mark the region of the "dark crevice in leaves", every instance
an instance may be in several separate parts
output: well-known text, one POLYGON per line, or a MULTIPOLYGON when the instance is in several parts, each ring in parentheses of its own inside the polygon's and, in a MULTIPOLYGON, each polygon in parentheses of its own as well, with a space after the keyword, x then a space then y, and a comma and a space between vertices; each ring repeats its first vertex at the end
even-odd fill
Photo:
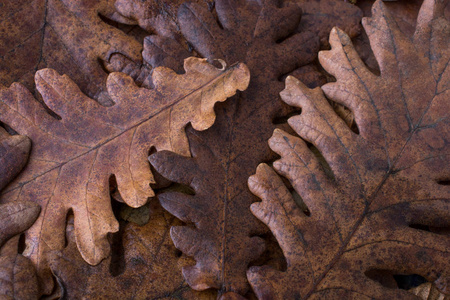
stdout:
POLYGON ((120 218, 120 212, 125 204, 112 200, 111 204, 113 212, 117 220, 119 220, 119 231, 115 233, 108 235, 110 236, 111 252, 111 261, 109 269, 111 275, 115 277, 121 274, 125 271, 125 256, 124 258, 125 250, 123 244, 123 237, 125 226, 128 222, 125 221, 120 218))
POLYGON ((301 109, 296 109, 283 116, 279 116, 274 118, 272 122, 276 125, 283 124, 287 123, 288 119, 294 116, 296 116, 300 114, 301 113, 301 109))
POLYGON ((24 251, 26 247, 25 238, 25 234, 21 234, 19 238, 18 245, 18 254, 22 254, 24 251))
POLYGON ((414 274, 410 275, 393 275, 393 277, 397 283, 398 287, 398 288, 408 290, 415 287, 427 282, 427 280, 423 277, 417 274, 414 274))

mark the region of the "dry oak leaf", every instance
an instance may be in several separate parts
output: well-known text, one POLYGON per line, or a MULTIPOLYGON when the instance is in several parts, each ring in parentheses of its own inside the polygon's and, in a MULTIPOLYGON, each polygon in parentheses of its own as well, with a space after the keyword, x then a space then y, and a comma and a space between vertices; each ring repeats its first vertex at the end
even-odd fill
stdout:
POLYGON ((261 5, 253 1, 221 1, 214 2, 219 22, 207 8, 194 3, 183 4, 178 11, 178 20, 181 26, 181 32, 199 54, 210 59, 221 58, 230 63, 243 59, 250 68, 252 77, 248 92, 241 93, 228 104, 217 105, 218 122, 211 129, 201 133, 191 131, 189 137, 193 158, 185 158, 174 153, 160 152, 150 157, 151 163, 161 175, 173 181, 191 186, 195 192, 194 196, 176 192, 161 194, 159 198, 164 208, 185 222, 194 223, 196 227, 180 226, 172 228, 171 235, 176 247, 196 260, 196 265, 183 267, 183 276, 194 290, 218 289, 220 296, 228 292, 245 295, 249 288, 245 273, 249 263, 257 258, 264 250, 264 241, 252 234, 262 233, 264 229, 248 208, 255 199, 244 183, 259 162, 270 155, 266 140, 275 127, 271 121, 277 114, 282 114, 282 104, 277 98, 283 84, 278 81, 278 77, 314 60, 319 47, 318 39, 309 33, 295 34, 301 14, 300 7, 293 5, 279 9, 270 0, 261 5), (294 34, 284 41, 279 40, 286 38, 290 33, 294 34))
POLYGON ((194 226, 174 226, 170 233, 176 247, 196 260, 196 264, 183 268, 183 275, 194 290, 217 289, 220 296, 235 297, 246 294, 250 289, 246 276, 248 265, 259 257, 264 249, 264 241, 256 235, 266 232, 259 221, 253 217, 249 209, 250 204, 258 199, 249 192, 246 182, 259 162, 272 159, 273 155, 267 145, 267 141, 276 126, 272 121, 286 114, 278 95, 284 86, 279 78, 301 66, 309 64, 315 59, 319 48, 319 38, 312 32, 296 33, 301 17, 301 8, 295 2, 278 8, 277 1, 233 1, 219 0, 215 2, 216 17, 207 7, 194 3, 182 4, 178 12, 178 20, 182 34, 199 55, 210 59, 221 58, 228 62, 243 61, 249 66, 252 76, 249 88, 223 104, 218 105, 216 123, 209 129, 203 132, 188 131, 193 158, 186 158, 170 152, 160 152, 150 157, 151 163, 160 174, 171 180, 191 187, 196 195, 172 192, 161 194, 159 198, 164 208, 185 222, 194 226))
POLYGON ((186 258, 178 255, 179 251, 174 248, 169 235, 170 227, 181 223, 168 213, 164 211, 157 201, 150 202, 151 207, 150 220, 145 226, 139 226, 129 223, 124 226, 119 233, 122 241, 121 246, 123 253, 120 264, 109 257, 96 266, 91 266, 84 261, 77 250, 73 230, 73 218, 68 220, 67 233, 68 246, 62 251, 56 251, 52 254, 51 265, 53 272, 61 284, 66 295, 70 299, 205 299, 216 299, 213 291, 198 292, 191 289, 184 280, 181 274, 181 267, 186 264, 186 258))
MULTIPOLYGON (((49 115, 41 104, 34 100, 31 94, 20 84, 13 84, 10 88, 0 90, 0 119, 19 133, 29 136, 33 143, 29 162, 20 176, 3 192, 0 201, 14 201, 31 200, 41 205, 43 212, 33 227, 27 231, 25 255, 30 257, 40 271, 46 269, 45 251, 52 249, 62 249, 64 245, 64 230, 67 212, 72 209, 75 217, 75 234, 78 248, 86 261, 91 264, 97 264, 110 253, 106 234, 118 231, 118 224, 111 209, 109 185, 109 179, 114 174, 122 200, 130 206, 139 207, 146 203, 148 198, 155 195, 149 185, 154 182, 147 159, 149 150, 153 146, 158 150, 171 150, 184 155, 190 155, 184 128, 189 122, 198 130, 204 130, 213 124, 215 117, 213 108, 215 103, 222 101, 247 87, 250 73, 244 64, 236 64, 228 68, 219 69, 199 58, 187 58, 185 62, 185 74, 179 75, 167 68, 156 68, 153 73, 154 90, 138 88, 130 77, 119 72, 109 75, 107 84, 109 95, 115 102, 115 106, 105 107, 84 95, 67 76, 61 76, 51 69, 42 70, 36 73, 36 85, 49 109, 59 116, 60 120, 49 115)), ((46 286, 45 293, 49 292, 51 286, 46 286)))
MULTIPOLYGON (((28 259, 17 253, 18 247, 18 238, 10 239, 14 236, 22 232, 31 226, 39 215, 40 207, 36 204, 32 202, 13 202, 15 203, 0 204, 0 299, 36 299, 38 296, 38 283, 35 269, 32 264, 28 259)), ((0 126, 0 190, 19 173, 26 163, 31 145, 30 140, 26 137, 17 135, 11 136, 0 126)))
POLYGON ((287 263, 287 269, 284 273, 267 267, 251 267, 247 274, 249 281, 260 299, 418 299, 407 291, 384 286, 370 277, 370 273, 381 271, 390 274, 418 274, 433 282, 440 291, 448 294, 450 285, 450 237, 425 231, 417 228, 450 226, 449 110, 450 78, 449 58, 450 24, 442 15, 442 8, 449 1, 427 0, 422 5, 413 39, 406 38, 380 0, 374 4, 372 18, 362 20, 382 75, 377 76, 370 72, 359 58, 348 36, 339 29, 333 29, 330 36, 331 51, 320 52, 319 59, 326 71, 336 77, 337 81, 312 90, 290 76, 286 81, 286 88, 281 94, 284 101, 302 109, 301 115, 289 118, 289 124, 303 140, 277 129, 269 142, 270 147, 282 157, 272 165, 278 173, 287 177, 308 208, 310 214, 304 214, 295 203, 291 195, 273 169, 265 164, 259 166, 255 175, 249 178, 249 188, 263 200, 251 206, 252 212, 271 229, 283 250, 287 263), (324 95, 348 107, 354 112, 359 134, 354 133, 332 110, 324 95), (334 173, 328 177, 304 140, 312 143, 320 151, 334 173))
POLYGON ((35 268, 31 261, 27 258, 18 253, 18 246, 19 236, 12 237, 22 232, 31 226, 37 218, 40 212, 40 207, 35 203, 27 201, 0 204, 0 299, 4 300, 15 299, 37 299, 39 295, 39 288, 37 276, 35 268))
POLYGON ((112 21, 129 24, 133 22, 119 14, 115 9, 113 0, 86 1, 82 0, 18 0, 16 1, 2 1, 0 12, 0 83, 7 86, 15 82, 20 82, 33 92, 35 91, 34 80, 34 74, 38 69, 51 68, 62 74, 66 74, 71 77, 84 93, 104 104, 112 105, 112 101, 109 97, 106 88, 106 82, 107 74, 103 68, 102 63, 110 61, 111 56, 116 53, 120 53, 130 61, 137 63, 142 61, 141 53, 143 44, 133 36, 133 28, 137 26, 127 28, 127 33, 111 25, 112 21))
MULTIPOLYGON (((30 260, 18 253, 18 248, 19 236, 16 236, 5 243, 0 250, 0 299, 4 300, 23 299, 38 299, 39 295, 39 287, 37 274, 34 266, 30 260)), ((15 235, 28 228, 39 215, 40 208, 36 203, 28 202, 19 202, 0 205, 0 218, 3 218, 5 214, 8 220, 14 220, 18 226, 14 229, 1 227, 4 222, 0 219, 0 231, 8 230, 11 235, 15 235)))
POLYGON ((17 175, 23 168, 27 162, 31 145, 30 139, 24 136, 16 135, 11 136, 0 126, 0 164, 1 168, 0 179, 0 190, 2 190, 10 181, 14 179, 17 175))

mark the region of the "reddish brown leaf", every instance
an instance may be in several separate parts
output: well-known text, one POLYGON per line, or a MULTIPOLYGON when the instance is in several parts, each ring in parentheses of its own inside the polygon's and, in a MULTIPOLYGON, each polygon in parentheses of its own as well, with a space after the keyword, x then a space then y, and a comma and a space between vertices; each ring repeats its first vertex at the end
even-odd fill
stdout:
MULTIPOLYGON (((36 299, 38 296, 38 284, 35 270, 31 262, 26 258, 17 253, 18 247, 17 248, 18 237, 11 239, 14 236, 22 232, 31 226, 38 216, 41 208, 36 204, 32 202, 15 202, 6 204, 0 205, 0 248, 0 289, 0 299, 36 299), (5 244, 10 238, 11 240, 5 244)), ((6 133, 4 129, 0 127, 0 190, 18 174, 25 164, 28 157, 30 146, 30 140, 25 137, 16 135, 12 136, 6 133)))
POLYGON ((107 93, 106 84, 107 73, 102 68, 103 62, 109 62, 111 57, 115 53, 121 53, 126 60, 138 63, 142 62, 141 54, 142 48, 141 43, 133 37, 105 22, 111 20, 133 25, 133 21, 125 18, 116 12, 112 0, 89 1, 79 0, 20 0, 16 1, 2 1, 0 14, 0 83, 7 86, 14 82, 23 83, 29 90, 34 91, 34 73, 39 69, 48 67, 56 70, 60 73, 69 75, 79 86, 84 93, 104 104, 113 104, 107 93))
POLYGON ((38 299, 39 295, 39 289, 37 277, 35 269, 31 261, 27 258, 17 253, 18 236, 8 241, 0 251, 0 299, 5 300, 23 299, 25 300, 38 299))
POLYGON ((330 37, 331 51, 320 52, 319 58, 324 68, 338 80, 313 91, 291 76, 286 80, 286 88, 281 94, 284 101, 302 109, 302 114, 289 119, 289 124, 305 140, 277 130, 270 140, 270 147, 282 157, 274 163, 275 171, 288 178, 308 208, 308 215, 304 215, 279 177, 268 165, 260 164, 256 174, 249 179, 249 188, 263 200, 252 205, 252 212, 271 229, 283 250, 287 263, 287 270, 282 272, 266 267, 254 267, 246 274, 258 297, 265 299, 417 299, 413 294, 388 285, 391 274, 417 274, 434 283, 441 292, 449 293, 450 263, 449 257, 450 237, 421 229, 450 226, 449 151, 450 72, 449 63, 450 24, 443 16, 443 8, 449 1, 426 0, 422 6, 413 40, 409 39, 399 28, 380 0, 373 6, 373 17, 362 20, 381 70, 380 77, 371 73, 357 55, 348 36, 339 29, 333 29, 330 37), (360 134, 355 134, 333 111, 323 93, 331 99, 348 107, 354 112, 360 134), (332 176, 327 176, 317 158, 309 149, 304 140, 310 142, 322 153, 332 171, 332 176), (386 275, 376 280, 373 273, 386 275))
POLYGON ((31 144, 29 139, 26 137, 18 135, 10 136, 4 129, 0 127, 0 164, 1 168, 0 179, 0 190, 2 190, 22 169, 25 165, 27 161, 31 144))
MULTIPOLYGON (((148 152, 153 145, 158 150, 170 150, 189 156, 189 147, 183 129, 189 121, 195 129, 203 130, 211 126, 215 118, 213 107, 216 102, 222 101, 247 87, 249 79, 248 68, 242 64, 237 64, 227 69, 219 69, 209 64, 204 59, 190 58, 185 60, 186 74, 178 75, 171 70, 163 67, 154 70, 153 75, 154 90, 138 88, 130 77, 120 73, 109 74, 107 86, 109 94, 116 104, 110 107, 104 107, 82 94, 78 87, 66 76, 61 76, 51 69, 42 70, 36 73, 36 85, 48 107, 58 114, 61 120, 51 117, 23 86, 14 83, 9 89, 0 90, 0 119, 18 132, 31 138, 33 145, 29 163, 24 171, 2 195, 3 201, 31 200, 41 205, 43 212, 36 223, 27 233, 27 248, 25 252, 42 272, 46 267, 45 253, 50 249, 62 249, 64 245, 64 229, 67 211, 73 210, 75 217, 75 229, 78 247, 85 260, 91 264, 97 264, 109 254, 109 245, 106 238, 107 233, 118 231, 118 224, 111 210, 108 181, 113 173, 123 200, 132 207, 138 207, 146 203, 148 198, 155 195, 148 184, 154 182, 147 159, 148 152)), ((50 286, 46 286, 45 292, 50 292, 50 286)))
POLYGON ((184 280, 181 274, 181 267, 189 261, 184 257, 179 256, 170 239, 169 234, 170 226, 180 224, 174 217, 163 211, 157 202, 152 203, 150 220, 145 226, 141 227, 134 224, 126 224, 123 232, 124 270, 119 274, 114 274, 111 270, 115 265, 111 257, 96 266, 90 266, 82 259, 76 247, 75 238, 73 230, 73 218, 67 226, 67 237, 70 244, 61 252, 54 252, 51 264, 54 273, 62 283, 66 294, 69 299, 83 299, 87 297, 93 299, 216 299, 213 291, 200 292, 192 291, 184 280))
POLYGON ((2 246, 5 241, 29 228, 34 223, 38 216, 40 211, 40 207, 35 203, 28 201, 19 201, 0 205, 0 246, 2 246))
MULTIPOLYGON (((254 236, 265 231, 251 214, 248 207, 255 199, 244 183, 259 162, 269 160, 273 157, 265 143, 276 126, 272 121, 287 114, 277 97, 282 88, 279 78, 301 66, 309 64, 315 59, 319 46, 319 39, 314 32, 296 33, 301 18, 301 7, 294 3, 287 4, 281 8, 276 6, 276 1, 264 1, 261 5, 254 1, 215 1, 215 11, 217 17, 204 6, 194 3, 182 5, 177 13, 182 34, 198 54, 211 59, 221 58, 230 63, 235 61, 244 60, 251 71, 252 77, 249 89, 224 105, 218 105, 218 120, 211 129, 200 133, 192 130, 189 135, 193 158, 185 158, 169 152, 160 152, 150 157, 150 161, 160 174, 171 180, 191 187, 196 195, 188 195, 181 193, 167 193, 159 196, 163 207, 190 225, 172 228, 171 235, 176 247, 196 260, 196 265, 183 268, 183 274, 190 286, 196 290, 219 289, 219 296, 234 297, 245 295, 249 288, 245 273, 249 263, 257 259, 264 249, 263 239, 254 236)), ((312 85, 316 84, 314 76, 307 78, 313 78, 312 85)))

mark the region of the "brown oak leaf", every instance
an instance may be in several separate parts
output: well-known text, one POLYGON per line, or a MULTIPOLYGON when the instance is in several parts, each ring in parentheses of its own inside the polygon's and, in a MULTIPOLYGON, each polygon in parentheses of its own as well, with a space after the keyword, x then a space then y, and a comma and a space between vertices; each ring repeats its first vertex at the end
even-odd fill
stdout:
MULTIPOLYGON (((264 240, 255 236, 265 231, 249 210, 249 205, 256 200, 246 187, 246 180, 253 172, 258 163, 274 158, 266 142, 276 125, 272 121, 286 114, 278 95, 283 85, 279 78, 301 66, 309 64, 315 59, 319 46, 319 39, 314 32, 296 33, 301 17, 301 7, 294 2, 278 8, 277 1, 215 1, 215 16, 207 7, 194 3, 182 4, 178 12, 178 20, 182 34, 199 55, 210 59, 221 58, 230 63, 242 60, 249 66, 252 76, 249 88, 230 101, 217 106, 218 119, 213 127, 203 132, 190 131, 189 137, 193 158, 185 158, 173 153, 162 151, 151 156, 150 161, 160 174, 171 180, 191 187, 196 195, 191 195, 175 192, 161 194, 159 198, 163 207, 190 225, 171 228, 171 235, 176 247, 196 260, 196 264, 183 268, 183 275, 194 290, 219 289, 219 296, 236 297, 247 294, 249 287, 245 274, 249 264, 258 258, 264 249, 264 240)), ((315 77, 310 84, 317 84, 315 77)))
POLYGON ((133 20, 125 18, 116 11, 112 0, 89 1, 79 0, 20 0, 16 1, 2 1, 0 12, 0 83, 6 86, 18 81, 34 92, 34 74, 38 69, 47 68, 53 68, 62 74, 66 74, 72 78, 84 93, 104 104, 113 104, 107 93, 106 82, 107 74, 103 68, 103 63, 107 63, 115 53, 122 53, 122 60, 139 64, 143 61, 141 55, 142 47, 141 40, 143 32, 133 29, 138 28, 133 20), (123 24, 133 24, 123 31, 113 26, 114 21, 123 24))
POLYGON ((84 261, 77 250, 73 229, 73 218, 68 220, 67 233, 68 246, 62 251, 52 252, 51 265, 53 272, 61 284, 65 294, 70 299, 83 299, 87 297, 95 299, 216 299, 213 291, 198 292, 191 289, 184 280, 181 274, 181 267, 189 261, 184 257, 179 255, 179 251, 174 248, 169 235, 170 226, 181 223, 162 209, 158 202, 152 202, 149 222, 144 226, 128 223, 121 228, 123 255, 123 266, 119 271, 111 270, 119 264, 109 257, 96 266, 91 266, 84 261))
POLYGON ((295 203, 289 191, 274 170, 265 164, 259 166, 255 175, 249 178, 249 188, 263 200, 252 205, 251 211, 270 228, 283 250, 288 268, 283 272, 266 267, 251 267, 247 273, 249 281, 259 298, 266 299, 418 299, 412 293, 388 285, 393 274, 418 274, 434 284, 443 293, 450 293, 450 262, 449 258, 450 236, 436 233, 431 228, 450 227, 449 153, 450 69, 450 23, 443 16, 443 8, 449 0, 426 0, 422 5, 413 39, 408 38, 399 28, 381 0, 374 4, 372 18, 362 19, 381 72, 379 76, 370 72, 358 56, 348 36, 339 29, 333 29, 330 36, 331 51, 320 52, 319 57, 322 66, 338 80, 316 89, 309 89, 293 77, 286 79, 286 88, 281 94, 284 102, 302 109, 301 115, 289 118, 289 124, 301 138, 276 130, 269 142, 271 148, 282 157, 272 165, 281 176, 287 177, 308 208, 306 215, 295 203), (333 111, 324 95, 348 107, 354 112, 359 134, 354 133, 333 111), (305 140, 313 144, 329 164, 333 176, 327 176, 317 158, 308 147, 305 140), (373 274, 386 274, 381 278, 373 274))
MULTIPOLYGON (((13 202, 15 203, 0 204, 0 299, 36 299, 38 296, 38 285, 36 273, 34 267, 30 261, 18 253, 18 237, 14 238, 12 237, 19 234, 31 226, 38 216, 41 208, 36 204, 32 202, 13 202)), ((2 128, 0 128, 0 190, 18 174, 25 164, 27 160, 31 144, 27 137, 17 135, 11 136, 2 128)))
MULTIPOLYGON (((146 203, 148 198, 154 196, 150 183, 154 182, 147 159, 150 148, 154 147, 158 150, 169 150, 189 156, 189 147, 183 128, 190 122, 195 129, 203 130, 211 126, 215 119, 214 104, 222 101, 247 87, 250 73, 244 64, 236 64, 228 68, 219 69, 201 59, 192 57, 185 60, 185 74, 179 75, 170 69, 162 67, 153 70, 154 89, 138 88, 130 77, 121 73, 113 73, 109 75, 107 84, 109 96, 115 101, 115 106, 105 107, 84 95, 68 76, 61 76, 51 69, 45 69, 36 73, 36 85, 46 104, 59 118, 51 116, 21 84, 13 84, 10 88, 0 90, 0 119, 21 134, 27 135, 33 142, 30 160, 22 174, 2 193, 1 201, 14 201, 31 200, 41 205, 43 212, 35 224, 27 232, 25 255, 31 258, 41 273, 46 269, 45 251, 64 248, 64 228, 68 211, 72 210, 75 216, 75 234, 78 248, 86 261, 91 264, 97 264, 109 254, 109 245, 105 235, 118 230, 118 224, 111 210, 109 183, 110 176, 114 175, 121 197, 129 206, 138 207, 146 203)), ((46 286, 45 293, 51 292, 51 286, 46 286)))

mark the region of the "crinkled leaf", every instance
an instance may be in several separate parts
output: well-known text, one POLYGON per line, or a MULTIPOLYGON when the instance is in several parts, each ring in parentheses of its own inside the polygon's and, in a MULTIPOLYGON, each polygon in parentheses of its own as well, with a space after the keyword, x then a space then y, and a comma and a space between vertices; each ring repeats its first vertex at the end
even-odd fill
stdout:
POLYGON ((68 299, 95 298, 122 299, 214 299, 214 295, 211 291, 203 292, 198 292, 191 290, 181 275, 181 267, 187 263, 187 258, 179 256, 170 239, 169 232, 170 226, 181 223, 161 208, 157 202, 153 202, 151 208, 151 214, 149 222, 141 227, 134 224, 127 224, 121 233, 124 256, 123 261, 124 266, 119 275, 112 272, 112 268, 117 268, 118 263, 110 257, 103 261, 98 266, 91 266, 82 259, 76 247, 73 229, 73 219, 68 223, 67 230, 68 246, 62 252, 56 251, 52 254, 51 265, 54 273, 62 284, 68 299))
POLYGON ((53 70, 47 69, 36 72, 36 84, 47 106, 62 119, 60 120, 49 115, 41 104, 34 100, 31 94, 20 84, 14 84, 9 88, 0 90, 0 119, 19 133, 29 136, 33 142, 29 163, 22 174, 3 192, 2 201, 30 200, 40 204, 43 212, 35 224, 27 233, 27 247, 24 253, 31 258, 41 272, 46 268, 45 252, 51 249, 62 249, 64 245, 64 230, 67 211, 73 210, 75 217, 75 233, 78 247, 84 259, 91 264, 97 264, 109 254, 109 245, 106 238, 107 233, 118 231, 118 224, 111 210, 109 180, 111 175, 115 176, 122 199, 131 207, 138 207, 146 203, 148 197, 155 196, 149 184, 154 182, 147 159, 149 150, 153 146, 158 150, 170 150, 189 156, 189 148, 183 128, 190 122, 195 129, 203 130, 211 126, 215 118, 213 107, 216 102, 222 101, 247 87, 249 79, 248 69, 241 63, 226 69, 219 69, 198 58, 185 59, 185 74, 178 75, 171 70, 163 67, 153 70, 154 89, 138 88, 129 76, 119 73, 109 75, 107 84, 109 95, 115 102, 115 106, 105 107, 85 96, 67 76, 60 76, 53 70))
POLYGON ((26 137, 18 135, 9 135, 4 129, 0 127, 0 165, 1 169, 0 178, 0 191, 20 172, 27 162, 31 144, 29 139, 26 137))
MULTIPOLYGON (((245 273, 249 263, 257 259, 264 249, 263 239, 255 236, 265 231, 251 214, 248 207, 256 199, 248 190, 245 181, 260 161, 270 160, 273 156, 268 149, 266 142, 276 125, 272 121, 287 114, 277 96, 283 87, 279 78, 301 66, 309 64, 315 59, 319 46, 319 38, 311 31, 296 33, 301 17, 301 7, 293 2, 277 8, 276 1, 221 1, 215 1, 215 15, 205 6, 195 3, 182 4, 178 12, 178 21, 183 35, 199 55, 212 59, 223 59, 229 63, 236 61, 245 61, 251 71, 252 77, 249 89, 223 105, 218 106, 218 120, 212 128, 204 132, 191 131, 189 136, 193 157, 188 159, 169 152, 160 152, 150 157, 151 164, 166 178, 191 187, 196 195, 172 192, 163 194, 159 197, 163 207, 190 225, 172 228, 171 235, 176 247, 196 260, 196 264, 183 268, 183 274, 190 286, 197 290, 218 289, 220 295, 245 295, 249 288, 245 273)), ((317 84, 316 77, 311 76, 311 85, 317 84)))
POLYGON ((289 123, 302 139, 277 130, 269 142, 271 148, 282 157, 272 165, 278 173, 287 177, 308 208, 309 212, 306 216, 295 203, 290 193, 274 170, 265 164, 259 166, 256 174, 249 179, 249 188, 263 200, 252 205, 252 212, 271 229, 283 250, 287 263, 287 270, 282 272, 266 267, 253 267, 246 273, 258 297, 267 299, 418 299, 407 291, 394 288, 387 283, 393 274, 418 274, 434 284, 442 292, 449 294, 450 264, 450 236, 437 233, 433 228, 450 227, 449 150, 450 73, 449 62, 450 24, 443 16, 443 8, 449 1, 427 0, 422 5, 413 39, 408 38, 399 28, 380 0, 374 4, 372 18, 362 20, 381 71, 380 77, 371 73, 357 55, 348 36, 339 29, 333 29, 330 37, 331 51, 321 52, 319 56, 322 66, 338 80, 313 91, 290 76, 286 81, 286 88, 281 94, 284 101, 302 109, 301 115, 289 118, 289 123), (329 98, 348 107, 354 112, 360 134, 356 134, 333 112, 323 93, 329 98), (313 144, 322 154, 332 171, 332 176, 327 176, 323 168, 304 140, 313 144), (380 279, 372 274, 386 274, 380 279))
MULTIPOLYGON (((27 1, 19 0, 17 1, 2 1, 0 14, 0 83, 7 86, 15 82, 20 82, 34 92, 34 74, 38 69, 47 68, 52 68, 63 74, 69 75, 79 86, 84 93, 104 104, 113 104, 107 93, 106 82, 107 74, 103 69, 103 63, 110 61, 112 55, 116 53, 122 53, 121 59, 130 62, 141 63, 142 44, 133 36, 133 32, 126 33, 111 25, 112 20, 128 24, 135 24, 132 20, 123 17, 114 9, 114 1, 108 0, 91 1, 73 0, 33 0, 27 1)), ((127 31, 134 30, 130 25, 127 31)))

